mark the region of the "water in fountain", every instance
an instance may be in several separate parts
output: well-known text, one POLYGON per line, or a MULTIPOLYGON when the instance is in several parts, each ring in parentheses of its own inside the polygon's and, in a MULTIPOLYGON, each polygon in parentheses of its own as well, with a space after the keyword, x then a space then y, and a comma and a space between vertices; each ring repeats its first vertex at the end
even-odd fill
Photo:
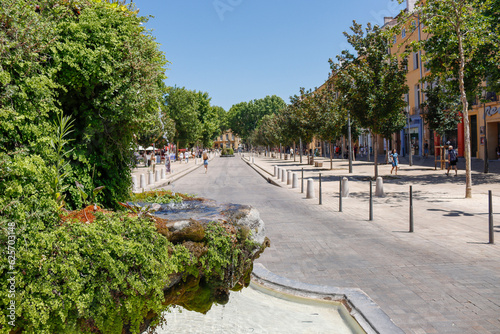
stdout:
POLYGON ((339 334, 356 333, 365 333, 361 327, 352 319, 341 303, 319 301, 285 295, 277 293, 252 283, 252 285, 238 293, 232 292, 228 304, 224 306, 219 305, 214 306, 206 315, 184 310, 178 307, 168 313, 164 314, 167 322, 165 326, 156 330, 155 334, 178 333, 309 333, 335 333, 339 334))

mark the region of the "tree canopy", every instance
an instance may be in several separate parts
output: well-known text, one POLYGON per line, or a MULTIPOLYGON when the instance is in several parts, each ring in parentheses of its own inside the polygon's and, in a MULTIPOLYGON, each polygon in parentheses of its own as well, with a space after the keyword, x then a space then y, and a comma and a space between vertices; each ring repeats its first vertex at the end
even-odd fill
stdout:
POLYGON ((228 112, 228 124, 232 131, 240 136, 243 140, 247 140, 257 126, 260 120, 266 115, 275 114, 286 107, 286 103, 278 96, 273 95, 264 97, 266 98, 253 100, 249 102, 243 102, 233 105, 228 112))
MULTIPOLYGON (((405 126, 405 116, 404 111, 406 104, 403 96, 409 91, 406 82, 406 59, 400 62, 396 56, 388 53, 389 46, 389 39, 379 27, 368 24, 364 31, 360 24, 354 22, 351 28, 352 34, 344 33, 357 54, 352 54, 348 51, 344 51, 337 57, 338 63, 330 60, 331 68, 333 72, 332 78, 333 86, 337 93, 339 101, 350 113, 360 126, 386 138, 395 132, 399 131, 405 126)), ((375 142, 375 160, 374 165, 376 177, 378 175, 377 162, 377 145, 375 142)))
MULTIPOLYGON (((491 62, 498 53, 498 46, 492 43, 491 33, 495 28, 495 24, 498 20, 498 15, 491 15, 491 10, 498 7, 498 2, 491 0, 428 0, 418 4, 415 10, 424 26, 423 33, 429 33, 431 37, 426 41, 414 42, 414 48, 422 48, 426 50, 425 59, 432 66, 433 76, 437 77, 451 94, 455 92, 459 96, 462 106, 462 117, 464 125, 464 152, 466 163, 466 185, 465 198, 472 197, 471 154, 470 127, 468 113, 469 99, 476 96, 479 85, 486 77, 485 66, 492 65, 494 69, 499 67, 491 62)), ((403 15, 402 20, 407 18, 403 15)), ((415 13, 407 13, 411 15, 415 13)))

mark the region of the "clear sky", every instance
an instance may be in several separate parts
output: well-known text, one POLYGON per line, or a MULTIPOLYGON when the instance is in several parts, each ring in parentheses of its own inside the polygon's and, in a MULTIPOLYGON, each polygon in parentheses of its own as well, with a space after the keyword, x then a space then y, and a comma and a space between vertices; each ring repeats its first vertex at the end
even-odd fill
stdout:
POLYGON ((320 86, 328 77, 329 69, 328 59, 333 58, 349 45, 342 33, 349 30, 353 20, 364 25, 368 22, 383 25, 383 16, 396 16, 402 7, 396 0, 352 0, 348 1, 326 0, 133 0, 143 16, 155 16, 145 25, 150 29, 171 63, 167 72, 167 85, 184 87, 188 89, 207 92, 212 99, 210 104, 221 106, 228 111, 233 104, 274 95, 280 96, 289 104, 289 97, 299 92, 300 87, 313 88, 320 86))

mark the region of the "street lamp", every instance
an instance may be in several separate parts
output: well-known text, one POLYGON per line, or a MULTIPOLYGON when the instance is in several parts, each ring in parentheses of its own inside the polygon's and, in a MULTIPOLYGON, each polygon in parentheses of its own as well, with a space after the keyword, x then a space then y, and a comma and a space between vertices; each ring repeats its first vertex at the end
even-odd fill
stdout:
POLYGON ((407 113, 406 111, 407 117, 407 128, 408 142, 409 160, 409 166, 412 166, 412 153, 410 127, 410 108, 411 107, 407 106, 407 113))
POLYGON ((348 149, 349 167, 349 173, 352 173, 352 147, 351 130, 351 126, 350 111, 348 111, 348 149))
POLYGON ((488 153, 487 140, 487 133, 486 114, 486 110, 485 103, 486 105, 487 94, 486 89, 483 89, 483 114, 484 134, 484 173, 488 173, 489 171, 488 153))

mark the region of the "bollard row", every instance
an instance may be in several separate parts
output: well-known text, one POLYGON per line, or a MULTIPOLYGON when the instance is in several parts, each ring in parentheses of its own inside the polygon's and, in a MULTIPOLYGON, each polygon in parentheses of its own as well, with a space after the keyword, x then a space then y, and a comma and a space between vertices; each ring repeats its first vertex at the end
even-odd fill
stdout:
POLYGON ((149 185, 151 185, 161 181, 162 180, 166 178, 166 174, 164 169, 163 168, 159 170, 154 171, 156 172, 154 173, 151 171, 148 172, 148 174, 140 174, 139 184, 136 175, 132 175, 132 187, 133 187, 132 191, 143 190, 149 185))

